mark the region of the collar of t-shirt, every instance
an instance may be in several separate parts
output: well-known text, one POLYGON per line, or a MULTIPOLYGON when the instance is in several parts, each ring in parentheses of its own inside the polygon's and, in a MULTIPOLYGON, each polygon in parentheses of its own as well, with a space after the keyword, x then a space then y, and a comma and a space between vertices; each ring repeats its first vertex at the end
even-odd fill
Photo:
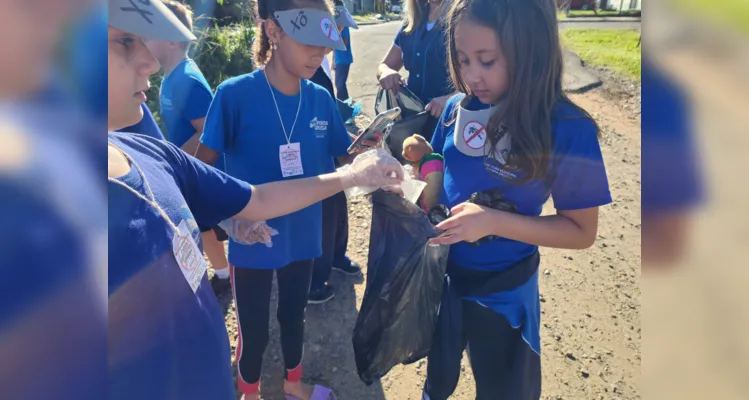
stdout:
POLYGON ((428 22, 426 26, 426 30, 429 31, 431 31, 436 24, 438 22, 436 21, 432 22, 428 22))

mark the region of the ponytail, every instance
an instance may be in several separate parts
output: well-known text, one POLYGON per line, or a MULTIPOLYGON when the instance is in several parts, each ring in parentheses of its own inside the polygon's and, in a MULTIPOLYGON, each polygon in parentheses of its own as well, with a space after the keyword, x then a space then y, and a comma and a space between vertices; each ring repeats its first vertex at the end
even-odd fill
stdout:
POLYGON ((260 23, 257 32, 257 36, 253 44, 253 51, 254 61, 256 66, 263 66, 267 64, 271 57, 272 53, 270 41, 266 33, 262 23, 260 23))

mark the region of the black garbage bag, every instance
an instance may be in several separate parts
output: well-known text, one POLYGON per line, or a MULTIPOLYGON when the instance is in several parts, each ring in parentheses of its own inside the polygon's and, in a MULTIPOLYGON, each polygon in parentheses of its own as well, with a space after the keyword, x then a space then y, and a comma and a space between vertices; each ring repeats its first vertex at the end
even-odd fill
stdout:
POLYGON ((430 221, 426 213, 417 206, 395 194, 379 190, 372 194, 373 207, 368 260, 367 284, 360 312, 353 333, 353 342, 357 371, 363 383, 370 385, 383 376, 395 365, 412 363, 426 356, 429 352, 438 315, 447 265, 449 246, 435 246, 427 244, 429 239, 437 236, 441 233, 430 221))
POLYGON ((436 124, 433 117, 429 113, 425 111, 425 106, 417 96, 404 86, 396 94, 389 90, 379 89, 376 100, 375 107, 375 114, 379 114, 395 107, 401 107, 401 114, 392 127, 389 135, 386 140, 386 144, 392 155, 402 163, 406 162, 402 156, 402 149, 403 141, 408 137, 414 134, 420 134, 430 141, 436 124))

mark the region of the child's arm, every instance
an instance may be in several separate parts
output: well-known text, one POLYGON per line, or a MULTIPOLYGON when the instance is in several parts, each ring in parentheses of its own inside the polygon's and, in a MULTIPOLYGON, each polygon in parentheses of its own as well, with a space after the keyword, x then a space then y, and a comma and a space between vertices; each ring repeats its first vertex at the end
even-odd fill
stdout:
POLYGON ((558 211, 556 215, 535 217, 494 210, 471 203, 463 203, 451 209, 453 216, 436 227, 447 231, 442 235, 431 242, 435 244, 454 244, 462 241, 472 242, 489 235, 495 235, 509 239, 538 246, 557 248, 576 249, 584 249, 590 247, 596 239, 598 222, 598 207, 575 210, 558 211))

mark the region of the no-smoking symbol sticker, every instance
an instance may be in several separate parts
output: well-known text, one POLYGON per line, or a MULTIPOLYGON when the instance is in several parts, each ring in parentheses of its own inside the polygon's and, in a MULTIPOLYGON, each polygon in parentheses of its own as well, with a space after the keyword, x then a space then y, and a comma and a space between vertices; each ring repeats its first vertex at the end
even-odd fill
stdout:
POLYGON ((483 148, 486 141, 486 131, 484 126, 477 122, 470 122, 465 125, 463 132, 463 139, 467 146, 474 150, 483 148))
POLYGON ((323 33, 329 39, 333 41, 339 41, 339 33, 335 26, 330 19, 324 17, 321 21, 321 29, 323 33))

